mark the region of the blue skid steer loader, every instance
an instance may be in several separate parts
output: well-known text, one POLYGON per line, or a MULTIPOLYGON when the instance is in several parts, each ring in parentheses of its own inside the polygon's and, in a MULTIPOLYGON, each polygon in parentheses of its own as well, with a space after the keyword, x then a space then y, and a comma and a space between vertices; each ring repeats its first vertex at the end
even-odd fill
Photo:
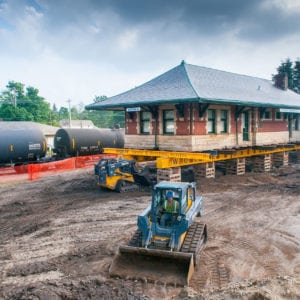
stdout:
POLYGON ((162 181, 154 186, 152 193, 152 202, 138 218, 137 222, 138 228, 136 232, 127 245, 121 245, 110 267, 109 272, 110 276, 131 279, 140 279, 149 282, 160 282, 164 284, 187 285, 199 260, 200 253, 207 241, 207 225, 198 221, 202 214, 202 197, 196 195, 196 184, 184 182, 172 182, 162 181), (171 195, 176 203, 174 211, 167 210, 166 199, 171 195))

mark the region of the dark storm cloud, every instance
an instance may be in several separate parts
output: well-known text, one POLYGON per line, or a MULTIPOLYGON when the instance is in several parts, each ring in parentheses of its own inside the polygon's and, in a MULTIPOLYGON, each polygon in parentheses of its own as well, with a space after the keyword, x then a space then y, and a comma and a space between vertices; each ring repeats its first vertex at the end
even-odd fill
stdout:
POLYGON ((282 10, 277 7, 271 7, 266 10, 258 10, 253 14, 247 16, 240 31, 239 37, 241 38, 259 42, 275 40, 279 39, 285 36, 291 35, 299 32, 300 24, 300 11, 289 11, 289 12, 282 10))
POLYGON ((0 63, 2 67, 0 74, 0 84, 5 85, 9 79, 17 80, 44 89, 51 99, 57 98, 65 104, 65 99, 71 98, 79 100, 98 94, 112 95, 133 87, 180 63, 182 59, 190 63, 238 73, 268 78, 274 73, 279 62, 287 57, 295 58, 299 56, 300 34, 300 4, 298 0, 0 0, 0 63))
POLYGON ((232 22, 242 13, 246 11, 248 6, 252 6, 257 1, 246 1, 232 0, 226 1, 218 0, 204 1, 194 0, 184 1, 180 0, 166 1, 159 0, 147 1, 136 1, 126 0, 124 1, 113 1, 111 5, 121 15, 122 15, 132 22, 147 22, 155 20, 163 20, 166 18, 173 20, 177 20, 186 24, 198 24, 200 25, 206 22, 213 26, 217 25, 212 22, 220 17, 232 22))
POLYGON ((65 1, 46 1, 42 2, 50 14, 50 24, 52 29, 69 24, 86 24, 97 21, 101 22, 101 19, 105 13, 111 13, 118 17, 118 24, 114 19, 105 21, 106 24, 102 25, 106 34, 112 32, 120 25, 122 28, 131 27, 151 26, 153 24, 161 31, 157 33, 156 37, 159 41, 161 35, 164 41, 169 35, 170 39, 177 38, 183 38, 187 35, 200 36, 220 35, 232 31, 239 38, 250 41, 275 40, 287 35, 295 33, 298 29, 300 25, 300 19, 299 12, 286 11, 271 1, 255 0, 248 1, 234 0, 211 0, 207 1, 195 0, 174 0, 170 1, 158 0, 145 1, 139 0, 104 0, 72 1, 69 0, 65 1))

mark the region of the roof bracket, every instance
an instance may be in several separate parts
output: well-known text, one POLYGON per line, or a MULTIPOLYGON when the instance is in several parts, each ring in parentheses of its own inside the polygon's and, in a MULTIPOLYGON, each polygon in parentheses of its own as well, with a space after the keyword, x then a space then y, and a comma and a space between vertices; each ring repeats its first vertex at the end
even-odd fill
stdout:
POLYGON ((176 104, 175 106, 178 112, 180 118, 183 118, 184 116, 184 104, 176 104))
POLYGON ((239 106, 241 107, 237 106, 236 107, 236 114, 235 112, 236 119, 238 119, 243 111, 244 111, 246 107, 244 106, 239 106))
POLYGON ((199 102, 199 117, 202 118, 207 110, 209 106, 209 105, 208 103, 200 104, 199 102))
POLYGON ((157 106, 146 106, 148 107, 144 107, 148 110, 146 111, 150 111, 152 115, 153 118, 156 119, 157 119, 158 115, 158 110, 157 106))

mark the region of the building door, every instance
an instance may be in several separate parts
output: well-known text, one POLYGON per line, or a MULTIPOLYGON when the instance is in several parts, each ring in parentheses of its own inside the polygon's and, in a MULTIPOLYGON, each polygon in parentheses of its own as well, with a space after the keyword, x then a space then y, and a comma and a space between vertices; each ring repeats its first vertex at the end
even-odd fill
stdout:
POLYGON ((250 129, 249 122, 249 112, 247 111, 245 112, 243 112, 243 123, 242 127, 243 131, 243 141, 249 141, 249 127, 250 129))

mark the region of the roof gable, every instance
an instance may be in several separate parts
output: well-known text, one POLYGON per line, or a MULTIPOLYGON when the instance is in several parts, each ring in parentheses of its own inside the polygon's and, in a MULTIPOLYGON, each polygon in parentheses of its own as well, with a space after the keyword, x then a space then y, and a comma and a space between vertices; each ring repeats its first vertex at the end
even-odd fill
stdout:
POLYGON ((190 82, 185 69, 182 65, 180 65, 147 82, 135 88, 118 95, 109 98, 103 101, 93 104, 87 106, 87 109, 96 109, 102 107, 133 106, 137 105, 156 104, 164 102, 172 102, 184 99, 196 99, 198 97, 190 82))

